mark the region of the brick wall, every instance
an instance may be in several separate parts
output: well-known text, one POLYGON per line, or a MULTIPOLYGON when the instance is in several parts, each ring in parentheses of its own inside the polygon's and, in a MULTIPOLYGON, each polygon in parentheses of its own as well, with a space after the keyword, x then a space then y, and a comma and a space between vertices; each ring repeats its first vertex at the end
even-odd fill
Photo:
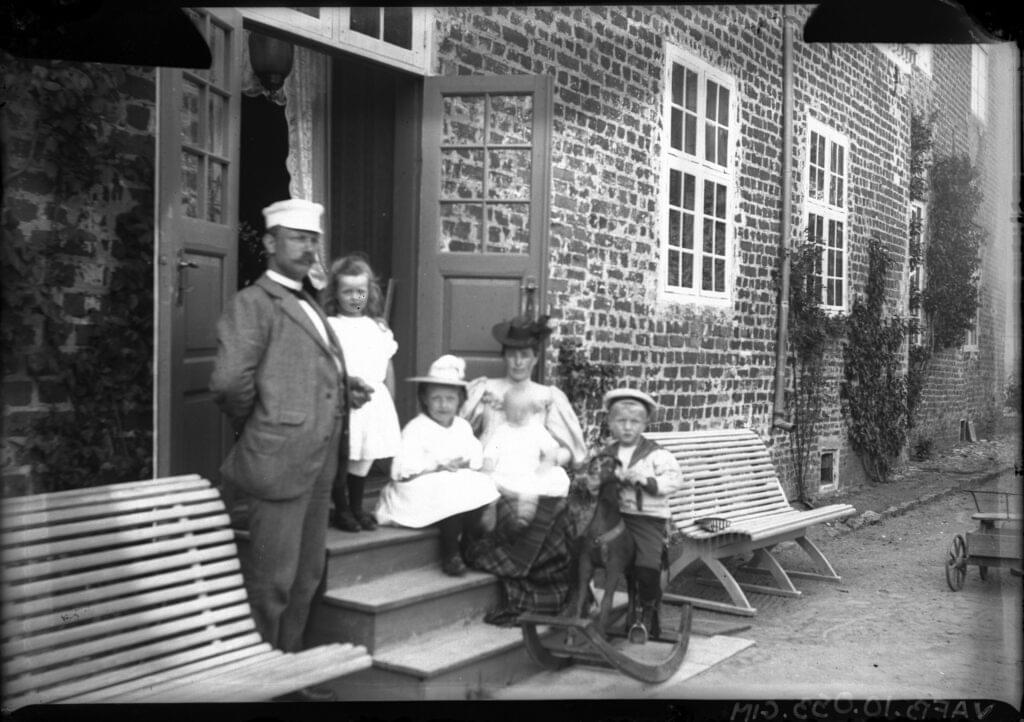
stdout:
MULTIPOLYGON (((774 277, 778 258, 781 200, 782 29, 777 7, 764 6, 681 6, 668 7, 452 8, 437 11, 436 71, 442 74, 548 74, 554 79, 549 301, 559 322, 557 337, 583 341, 593 360, 621 364, 626 378, 654 395, 664 405, 656 429, 687 429, 750 425, 771 441, 777 465, 791 484, 788 434, 771 430, 777 301, 774 277), (728 307, 666 302, 657 296, 659 187, 665 40, 736 79, 740 116, 736 187, 734 291, 728 307)), ((801 229, 808 117, 816 118, 850 137, 850 292, 864 287, 867 239, 876 235, 899 262, 890 281, 896 301, 905 251, 910 105, 906 86, 893 86, 894 67, 874 46, 803 44, 795 31, 794 234, 801 229)), ((829 389, 834 394, 822 433, 840 448, 846 484, 859 478, 837 405, 841 358, 838 344, 829 355, 829 389)), ((786 6, 802 23, 810 8, 786 6)))
MULTIPOLYGON (((54 243, 57 251, 46 265, 46 281, 54 283, 51 299, 59 309, 60 348, 66 352, 87 341, 91 330, 90 312, 101 307, 109 290, 111 273, 118 263, 117 225, 119 216, 138 206, 149 212, 153 205, 152 180, 135 183, 106 178, 69 203, 57 200, 53 166, 29 168, 4 188, 4 243, 14 245, 26 240, 30 249, 54 243)), ((5 337, 10 339, 3 349, 3 427, 2 478, 4 495, 34 492, 32 467, 22 447, 29 429, 52 410, 68 409, 67 391, 57 378, 53 358, 41 350, 42 316, 4 310, 5 337)), ((155 78, 152 69, 125 68, 120 106, 109 137, 112 146, 143 159, 143 166, 152 170, 155 152, 155 78)), ((38 110, 28 97, 9 100, 3 109, 6 153, 5 173, 22 167, 28 155, 38 110)), ((142 410, 137 418, 128 421, 129 431, 151 435, 151 411, 142 410)), ((37 270, 42 260, 33 261, 37 270)))

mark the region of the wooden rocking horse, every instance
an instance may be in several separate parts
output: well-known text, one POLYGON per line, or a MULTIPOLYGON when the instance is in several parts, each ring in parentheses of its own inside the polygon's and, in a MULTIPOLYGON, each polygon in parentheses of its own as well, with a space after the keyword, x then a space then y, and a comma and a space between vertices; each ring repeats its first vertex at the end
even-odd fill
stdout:
POLYGON ((609 665, 641 681, 656 683, 668 679, 681 665, 689 642, 691 609, 688 604, 682 607, 678 632, 656 638, 672 644, 666 659, 652 664, 636 660, 610 643, 614 592, 621 579, 625 578, 628 597, 626 636, 633 645, 648 642, 649 633, 640 620, 633 568, 635 544, 620 515, 618 500, 620 461, 612 456, 601 453, 590 460, 582 479, 587 491, 597 497, 593 515, 576 542, 577 574, 571 600, 567 607, 574 616, 558 617, 527 613, 519 617, 528 653, 538 663, 550 669, 559 669, 574 661, 609 665), (604 590, 597 619, 589 619, 584 615, 591 599, 590 582, 596 567, 605 570, 604 590), (566 635, 556 635, 542 641, 536 629, 537 623, 565 629, 566 635))

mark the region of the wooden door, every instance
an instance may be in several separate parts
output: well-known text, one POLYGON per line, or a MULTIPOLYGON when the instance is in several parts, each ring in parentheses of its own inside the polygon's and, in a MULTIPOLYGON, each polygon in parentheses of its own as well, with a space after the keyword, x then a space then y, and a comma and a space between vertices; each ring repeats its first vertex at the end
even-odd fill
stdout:
POLYGON ((420 281, 417 294, 417 364, 421 373, 443 352, 466 358, 468 379, 482 375, 501 376, 504 372, 499 345, 491 336, 492 325, 520 313, 537 313, 545 308, 552 78, 545 76, 456 76, 428 78, 424 83, 420 228, 420 281))
POLYGON ((236 288, 238 216, 237 200, 241 53, 241 16, 235 9, 187 9, 206 38, 214 58, 210 70, 160 69, 159 78, 158 274, 158 474, 197 473, 216 481, 221 462, 232 440, 229 427, 207 390, 216 352, 216 322, 236 288))

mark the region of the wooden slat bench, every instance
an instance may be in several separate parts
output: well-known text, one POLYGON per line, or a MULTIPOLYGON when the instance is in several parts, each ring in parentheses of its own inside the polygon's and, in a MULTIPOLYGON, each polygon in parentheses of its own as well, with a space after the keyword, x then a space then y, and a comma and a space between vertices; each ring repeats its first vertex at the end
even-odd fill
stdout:
POLYGON ((6 499, 2 507, 2 655, 4 686, 3 712, 34 703, 263 701, 366 668, 373 662, 363 646, 331 644, 297 653, 284 653, 263 642, 254 625, 241 574, 233 532, 218 490, 205 479, 192 475, 6 499))
POLYGON ((699 561, 713 573, 729 594, 733 604, 680 595, 665 594, 665 601, 686 601, 697 607, 750 616, 757 613, 742 590, 789 596, 800 596, 790 577, 815 578, 838 582, 840 578, 822 553, 805 534, 810 526, 851 516, 857 511, 849 504, 834 504, 810 510, 796 510, 789 504, 766 447, 753 431, 744 428, 687 432, 661 432, 645 434, 672 452, 680 464, 685 481, 683 487, 670 496, 673 533, 670 544, 682 553, 670 564, 669 579, 674 578, 692 564, 699 561), (773 546, 788 540, 795 541, 809 556, 816 572, 786 571, 771 553, 773 546), (745 569, 770 574, 777 586, 740 584, 721 560, 741 554, 754 554, 745 569), (705 531, 696 520, 709 517, 727 519, 731 525, 719 532, 705 531))

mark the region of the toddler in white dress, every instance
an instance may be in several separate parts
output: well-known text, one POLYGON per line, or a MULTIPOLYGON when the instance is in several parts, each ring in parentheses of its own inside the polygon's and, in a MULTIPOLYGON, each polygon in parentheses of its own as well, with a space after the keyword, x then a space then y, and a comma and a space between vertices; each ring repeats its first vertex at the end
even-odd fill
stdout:
POLYGON ((558 443, 544 426, 546 409, 545 398, 530 387, 515 386, 507 391, 503 399, 505 422, 497 427, 484 448, 484 470, 490 474, 501 494, 515 503, 517 523, 521 528, 527 527, 535 516, 539 496, 566 496, 570 482, 566 471, 557 464, 558 443))

